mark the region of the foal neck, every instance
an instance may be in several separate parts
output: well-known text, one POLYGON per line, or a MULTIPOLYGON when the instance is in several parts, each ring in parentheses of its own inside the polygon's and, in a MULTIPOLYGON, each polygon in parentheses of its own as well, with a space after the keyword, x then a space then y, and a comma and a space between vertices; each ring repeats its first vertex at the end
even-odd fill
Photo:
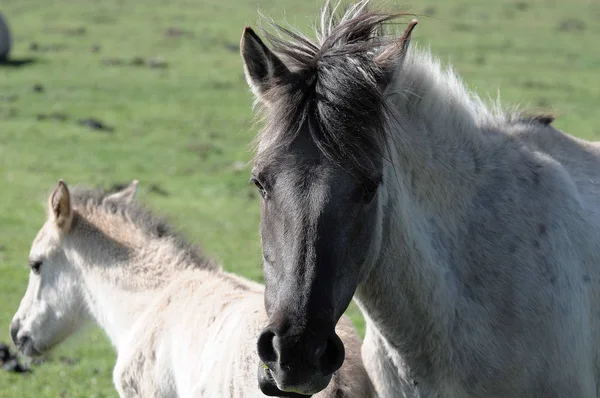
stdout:
POLYGON ((189 252, 193 247, 184 247, 173 235, 153 236, 122 219, 119 224, 115 224, 117 216, 94 217, 85 217, 77 215, 70 238, 65 241, 66 254, 80 269, 83 280, 82 289, 91 315, 105 331, 117 350, 124 336, 129 332, 134 324, 153 302, 161 296, 161 292, 184 271, 199 273, 199 278, 206 280, 214 274, 216 268, 208 265, 210 261, 194 253, 189 252))

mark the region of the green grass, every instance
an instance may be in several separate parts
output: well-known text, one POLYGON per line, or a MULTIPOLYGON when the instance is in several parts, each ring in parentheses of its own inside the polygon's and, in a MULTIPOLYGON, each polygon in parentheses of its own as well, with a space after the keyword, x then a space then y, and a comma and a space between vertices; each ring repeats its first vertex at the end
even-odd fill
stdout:
MULTIPOLYGON (((258 199, 248 184, 250 152, 248 147, 256 128, 252 122, 251 97, 244 81, 237 45, 244 25, 255 25, 257 9, 301 27, 306 27, 322 2, 287 0, 187 0, 161 1, 105 0, 101 2, 74 0, 3 0, 1 11, 7 17, 15 37, 14 59, 35 58, 35 62, 20 68, 0 68, 0 180, 0 327, 0 341, 8 341, 8 325, 25 289, 28 273, 25 267, 29 244, 43 221, 45 196, 60 177, 72 184, 104 185, 140 179, 140 199, 169 218, 193 240, 198 242, 227 269, 260 280, 261 276, 258 231, 258 199), (117 58, 129 64, 135 57, 164 59, 167 68, 105 64, 117 58), (111 134, 77 125, 77 119, 95 117, 116 128, 111 134), (64 114, 68 120, 38 119, 39 114, 64 114), (182 35, 165 35, 167 29, 184 31, 182 35), (163 196, 151 188, 154 184, 168 193, 163 196), (41 92, 32 89, 37 84, 44 86, 41 92)), ((472 0, 410 1, 395 8, 432 16, 420 18, 413 41, 428 45, 446 62, 451 60, 471 88, 482 95, 495 97, 500 88, 504 103, 524 103, 533 109, 557 111, 556 126, 578 136, 590 139, 600 136, 600 117, 597 111, 600 98, 600 52, 596 51, 600 32, 600 3, 592 0, 506 0, 493 2, 472 0)), ((34 374, 25 377, 0 372, 0 397, 116 397, 110 380, 115 354, 100 330, 93 328, 57 349, 45 364, 34 367, 34 374), (71 366, 62 362, 61 356, 79 360, 71 366)), ((362 331, 362 322, 354 307, 349 312, 362 331)))

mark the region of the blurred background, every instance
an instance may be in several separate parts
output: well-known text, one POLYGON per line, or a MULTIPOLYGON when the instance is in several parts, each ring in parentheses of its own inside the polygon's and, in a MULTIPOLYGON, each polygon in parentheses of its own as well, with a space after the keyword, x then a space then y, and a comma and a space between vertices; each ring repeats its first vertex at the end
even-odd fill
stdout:
MULTIPOLYGON (((230 270, 261 281, 258 204, 255 188, 248 186, 251 141, 258 127, 253 122, 251 108, 252 98, 244 81, 239 49, 239 39, 245 25, 256 26, 259 10, 280 22, 286 21, 306 31, 324 2, 289 0, 101 0, 1 0, 0 9, 12 35, 12 50, 0 67, 0 342, 9 343, 8 326, 24 292, 28 280, 27 258, 30 244, 44 220, 45 199, 60 177, 72 184, 108 187, 137 179, 141 182, 139 199, 161 214, 230 270)), ((600 2, 596 0, 408 0, 404 2, 389 0, 384 3, 392 9, 420 14, 412 42, 430 47, 446 63, 451 62, 472 90, 485 97, 496 97, 499 89, 504 105, 521 104, 527 109, 557 113, 556 127, 583 138, 594 139, 600 136, 600 2)), ((31 374, 0 370, 0 397, 117 397, 111 381, 115 355, 102 332, 92 326, 42 360, 24 364, 33 368, 31 374)), ((353 305, 348 312, 362 333, 362 320, 353 305)), ((0 28, 0 58, 2 54, 2 32, 0 28)))

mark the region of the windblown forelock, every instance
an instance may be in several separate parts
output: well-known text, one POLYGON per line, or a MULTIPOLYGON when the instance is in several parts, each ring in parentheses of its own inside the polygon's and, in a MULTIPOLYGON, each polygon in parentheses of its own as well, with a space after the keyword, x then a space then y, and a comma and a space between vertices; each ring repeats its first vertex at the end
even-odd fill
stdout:
POLYGON ((321 152, 328 158, 343 167, 366 177, 372 177, 374 167, 387 153, 386 125, 387 119, 386 103, 381 86, 394 66, 374 62, 383 46, 399 39, 389 38, 383 33, 383 24, 404 15, 372 12, 367 9, 367 1, 361 1, 336 18, 335 9, 327 5, 324 9, 317 32, 316 42, 298 33, 269 21, 277 34, 265 32, 272 49, 288 67, 292 73, 275 81, 264 95, 264 108, 267 124, 259 136, 257 157, 270 156, 281 151, 286 151, 299 134, 309 134, 321 152))

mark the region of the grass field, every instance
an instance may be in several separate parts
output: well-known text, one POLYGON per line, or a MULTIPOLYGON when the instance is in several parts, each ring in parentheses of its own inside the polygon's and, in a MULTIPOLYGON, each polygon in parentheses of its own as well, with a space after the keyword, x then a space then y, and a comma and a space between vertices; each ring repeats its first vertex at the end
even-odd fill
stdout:
MULTIPOLYGON (((43 200, 60 177, 69 183, 106 186, 140 179, 140 199, 167 217, 229 270, 260 280, 261 276, 258 231, 258 201, 253 189, 248 186, 250 152, 248 146, 255 132, 250 109, 252 99, 244 82, 238 44, 244 25, 255 25, 258 10, 301 27, 307 27, 322 2, 289 0, 182 0, 162 1, 104 0, 100 2, 76 0, 2 0, 0 11, 7 17, 15 39, 14 66, 0 66, 0 309, 0 341, 9 341, 8 325, 24 291, 28 276, 26 265, 29 245, 44 218, 43 200), (93 118, 113 128, 111 132, 80 124, 79 120, 93 118)), ((396 9, 422 14, 413 41, 430 46, 443 60, 452 62, 472 89, 482 95, 495 97, 499 88, 505 104, 521 103, 532 109, 557 111, 557 127, 589 140, 600 136, 600 53, 597 49, 600 38, 600 3, 596 0, 414 0, 403 3, 388 1, 396 9)), ((115 354, 100 330, 91 328, 51 354, 43 364, 34 366, 34 374, 21 376, 0 371, 0 397, 115 397, 111 377, 115 354)), ((350 312, 358 327, 362 329, 362 322, 354 307, 350 312)))

